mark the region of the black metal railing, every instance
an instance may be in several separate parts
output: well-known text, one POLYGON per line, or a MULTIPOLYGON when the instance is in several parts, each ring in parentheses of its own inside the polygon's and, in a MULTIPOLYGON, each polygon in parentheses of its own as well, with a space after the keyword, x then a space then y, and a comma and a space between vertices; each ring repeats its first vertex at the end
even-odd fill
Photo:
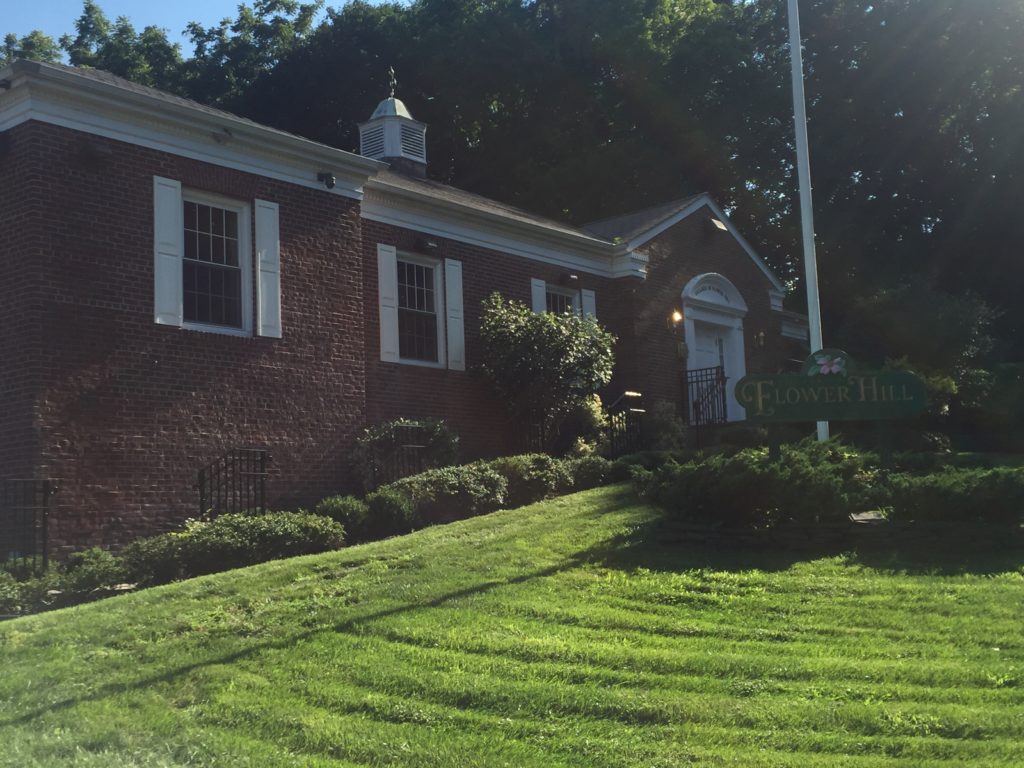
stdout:
POLYGON ((394 425, 394 439, 391 444, 376 450, 372 460, 372 487, 378 487, 395 481, 399 479, 425 471, 432 466, 428 460, 428 437, 426 429, 419 423, 394 425))
POLYGON ((723 366, 708 368, 688 370, 686 378, 689 424, 698 428, 714 425, 723 424, 727 421, 726 398, 726 379, 723 366))
POLYGON ((607 408, 609 422, 608 430, 610 458, 614 458, 642 450, 645 446, 643 427, 643 419, 645 411, 642 407, 642 393, 627 391, 607 408))
POLYGON ((17 568, 45 569, 48 564, 48 522, 49 500, 55 492, 55 485, 49 481, 22 479, 6 479, 0 485, 0 563, 17 568))
POLYGON ((200 516, 215 517, 224 513, 243 512, 266 508, 266 486, 268 473, 269 453, 265 448, 237 448, 229 451, 212 463, 200 470, 198 475, 199 505, 200 516))

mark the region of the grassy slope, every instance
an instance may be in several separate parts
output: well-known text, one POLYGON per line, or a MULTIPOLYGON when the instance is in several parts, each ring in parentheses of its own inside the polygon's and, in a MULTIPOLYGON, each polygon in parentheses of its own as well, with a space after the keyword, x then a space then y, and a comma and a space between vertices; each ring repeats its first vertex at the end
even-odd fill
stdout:
POLYGON ((619 489, 604 489, 332 554, 269 564, 0 625, 0 766, 191 766, 640 766, 713 765, 829 766, 1024 765, 1024 651, 1021 639, 1024 579, 1019 568, 1000 574, 946 576, 897 574, 841 556, 803 562, 757 555, 720 555, 659 545, 651 513, 619 489))

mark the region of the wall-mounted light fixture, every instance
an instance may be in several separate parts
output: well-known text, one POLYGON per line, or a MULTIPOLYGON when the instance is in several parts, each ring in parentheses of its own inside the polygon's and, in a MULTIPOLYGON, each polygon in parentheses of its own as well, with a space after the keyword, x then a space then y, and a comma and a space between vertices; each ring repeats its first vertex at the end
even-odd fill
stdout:
POLYGON ((717 231, 727 231, 728 229, 726 225, 720 220, 714 217, 712 217, 707 220, 707 224, 708 230, 712 232, 717 231))
POLYGON ((433 251, 439 249, 439 243, 434 239, 423 237, 419 237, 416 241, 416 249, 420 251, 433 251))
POLYGON ((764 349, 766 342, 766 336, 765 331, 761 330, 754 335, 754 340, 755 346, 759 349, 764 349))
POLYGON ((568 273, 562 273, 559 278, 559 284, 563 286, 575 286, 578 282, 579 279, 577 274, 566 272, 568 273))
POLYGON ((329 172, 319 172, 317 176, 317 180, 322 183, 323 183, 326 189, 330 190, 334 188, 336 184, 336 178, 334 174, 329 172))
POLYGON ((678 330, 683 322, 684 318, 683 312, 678 308, 674 308, 667 318, 666 325, 669 330, 678 330))

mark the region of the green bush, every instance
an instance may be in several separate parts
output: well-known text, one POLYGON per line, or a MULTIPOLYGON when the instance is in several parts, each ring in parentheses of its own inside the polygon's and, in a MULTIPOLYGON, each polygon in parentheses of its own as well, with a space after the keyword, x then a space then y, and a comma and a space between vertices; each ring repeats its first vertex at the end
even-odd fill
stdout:
POLYGON ((421 419, 415 420, 400 418, 369 427, 357 441, 354 457, 363 475, 364 487, 369 490, 387 482, 387 469, 408 438, 409 428, 416 428, 416 440, 421 441, 420 459, 425 468, 447 467, 456 461, 458 452, 458 437, 450 431, 444 421, 433 419, 421 419))
POLYGON ((366 496, 368 512, 364 528, 366 540, 375 540, 407 533, 415 529, 420 524, 413 501, 407 494, 390 486, 386 486, 366 496))
POLYGON ((500 508, 505 504, 508 483, 503 476, 483 462, 436 469, 400 480, 388 486, 406 495, 413 502, 418 520, 428 524, 457 520, 487 513, 500 508))
POLYGON ((502 457, 486 462, 486 466, 499 474, 506 480, 507 488, 505 504, 511 508, 523 506, 543 499, 556 493, 559 489, 571 485, 571 478, 567 472, 566 462, 555 459, 546 454, 524 454, 522 455, 502 457))
POLYGON ((135 542, 122 551, 127 578, 145 586, 251 565, 273 559, 317 553, 340 548, 344 542, 344 530, 341 525, 325 517, 303 512, 271 512, 258 515, 226 514, 212 520, 194 520, 187 523, 184 531, 168 533, 135 542))
POLYGON ((78 594, 85 594, 121 583, 125 580, 124 560, 97 546, 89 549, 71 554, 62 565, 60 579, 61 589, 78 594))
POLYGON ((888 483, 890 512, 891 521, 925 523, 931 522, 954 523, 972 523, 1002 527, 1020 525, 1024 520, 1024 470, 1015 468, 967 469, 948 468, 942 471, 925 475, 900 474, 891 476, 888 483))
POLYGON ((21 582, 15 579, 13 575, 0 569, 0 616, 9 615, 16 615, 22 613, 24 608, 23 603, 21 582))
POLYGON ((647 444, 651 450, 662 451, 669 451, 680 450, 686 447, 687 439, 686 425, 674 404, 663 400, 658 400, 653 403, 643 416, 643 434, 647 444))
POLYGON ((54 570, 32 576, 21 578, 0 568, 0 615, 16 615, 38 611, 63 605, 59 573, 54 570))
POLYGON ((363 541, 367 539, 366 529, 369 512, 369 507, 365 501, 353 496, 343 496, 339 495, 322 499, 315 507, 315 513, 328 517, 342 525, 349 541, 363 541))
POLYGON ((564 461, 571 480, 571 487, 566 490, 580 491, 598 487, 616 481, 616 479, 626 479, 620 464, 618 470, 613 462, 600 456, 593 455, 564 461))
POLYGON ((767 450, 744 450, 732 456, 715 456, 698 463, 667 464, 650 471, 636 471, 634 481, 640 493, 666 509, 671 515, 690 521, 742 528, 767 528, 788 524, 809 524, 843 520, 872 485, 873 477, 864 468, 857 455, 832 442, 821 444, 807 442, 782 448, 782 461, 770 461, 767 450))

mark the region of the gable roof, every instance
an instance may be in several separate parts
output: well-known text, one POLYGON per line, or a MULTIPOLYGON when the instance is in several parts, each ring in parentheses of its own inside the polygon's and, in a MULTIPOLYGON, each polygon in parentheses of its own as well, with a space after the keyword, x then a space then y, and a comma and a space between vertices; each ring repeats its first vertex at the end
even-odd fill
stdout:
POLYGON ((636 211, 582 225, 581 229, 609 241, 621 240, 627 242, 650 230, 688 207, 703 196, 699 194, 636 211))

